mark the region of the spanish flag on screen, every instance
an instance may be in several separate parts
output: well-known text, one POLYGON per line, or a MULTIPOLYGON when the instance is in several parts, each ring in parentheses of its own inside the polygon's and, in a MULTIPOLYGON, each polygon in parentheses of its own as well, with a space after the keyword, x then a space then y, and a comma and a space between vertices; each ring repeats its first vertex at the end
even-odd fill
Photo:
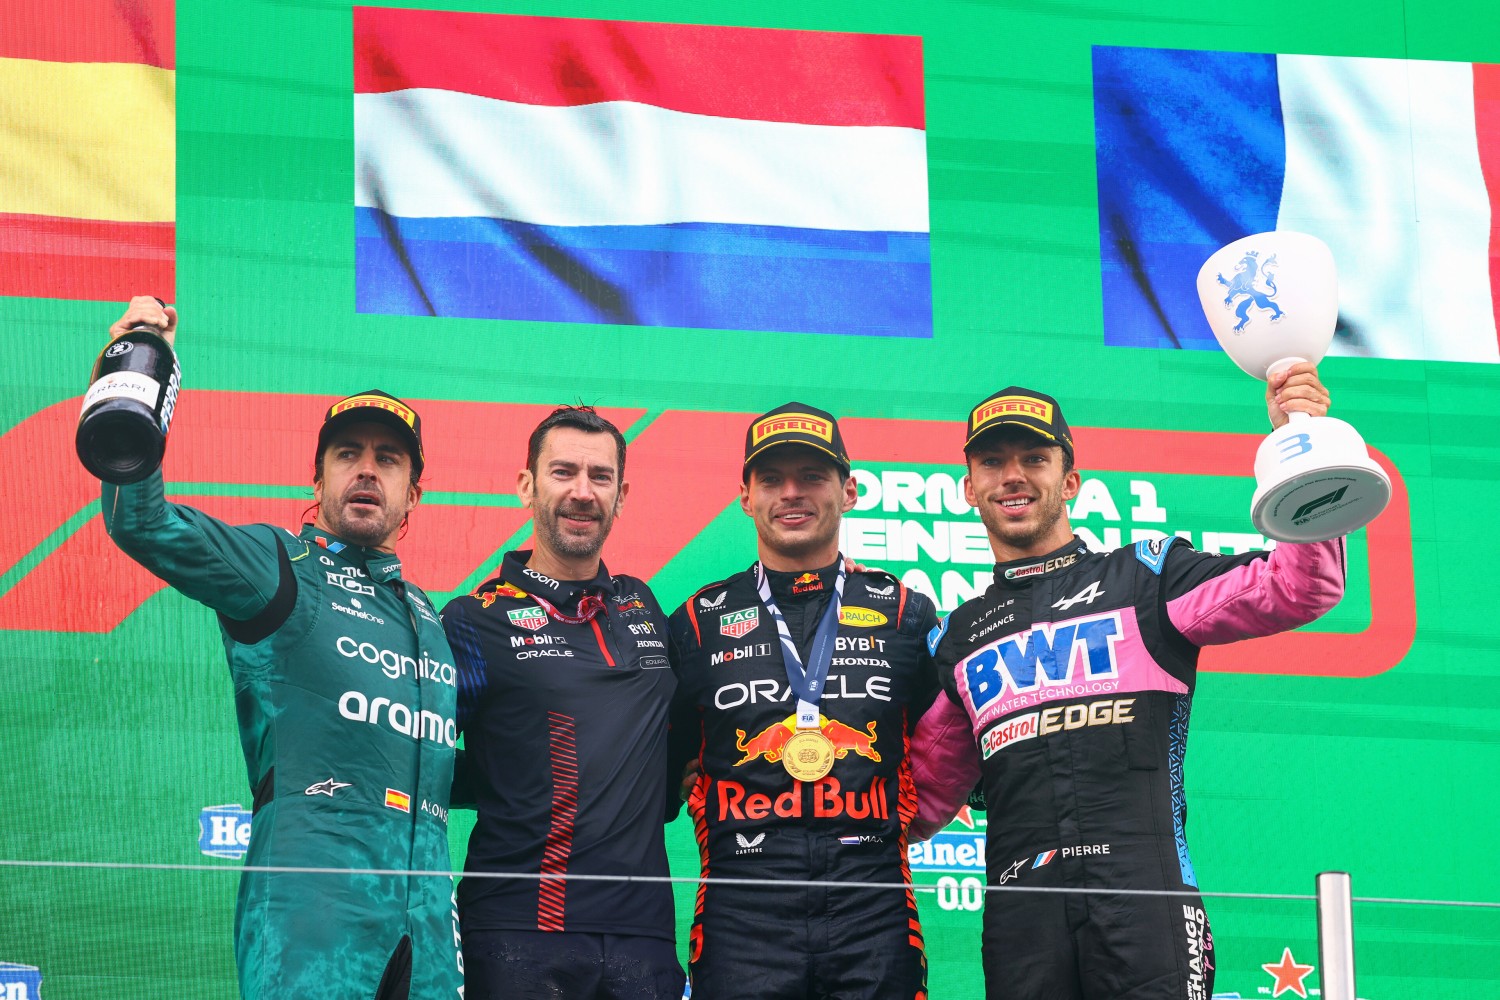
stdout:
POLYGON ((174 0, 6 0, 0 7, 0 295, 84 299, 118 299, 145 293, 174 298, 175 194, 175 85, 174 0))

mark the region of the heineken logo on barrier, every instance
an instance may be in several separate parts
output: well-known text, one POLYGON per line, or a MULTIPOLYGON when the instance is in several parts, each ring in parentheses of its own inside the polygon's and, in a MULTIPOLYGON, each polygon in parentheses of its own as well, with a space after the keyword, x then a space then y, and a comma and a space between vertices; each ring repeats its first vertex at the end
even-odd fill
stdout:
POLYGON ((534 631, 539 630, 547 624, 548 619, 545 611, 539 606, 534 605, 527 607, 508 611, 507 615, 512 624, 518 627, 534 631))
POLYGON ((737 639, 747 634, 758 626, 758 607, 753 607, 724 614, 720 617, 720 633, 724 636, 737 639))

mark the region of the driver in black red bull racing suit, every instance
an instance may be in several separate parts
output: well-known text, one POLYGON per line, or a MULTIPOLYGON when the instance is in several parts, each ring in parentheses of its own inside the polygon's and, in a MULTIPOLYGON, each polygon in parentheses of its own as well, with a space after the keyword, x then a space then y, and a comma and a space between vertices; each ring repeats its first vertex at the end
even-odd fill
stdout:
MULTIPOLYGON (((1070 529, 1064 504, 1079 492, 1072 437, 1054 398, 1012 386, 975 406, 968 423, 966 497, 979 510, 997 558, 993 586, 943 620, 928 638, 945 692, 918 725, 911 753, 920 806, 911 836, 925 840, 947 824, 980 778, 989 810, 986 866, 991 887, 1173 890, 1173 896, 1024 892, 988 895, 982 949, 989 1000, 1209 1000, 1213 979, 1213 943, 1187 849, 1182 771, 1199 647, 1281 632, 1308 623, 1339 602, 1344 586, 1344 541, 1278 545, 1271 551, 1228 556, 1196 552, 1183 538, 1161 537, 1103 553, 1090 552, 1070 529)), ((1266 398, 1274 426, 1284 424, 1289 410, 1326 414, 1328 397, 1311 365, 1301 364, 1272 379, 1266 398)))
POLYGON ((689 758, 697 762, 689 803, 707 883, 700 887, 689 945, 693 996, 715 1000, 926 1000, 926 963, 913 891, 831 883, 909 884, 905 829, 915 811, 906 751, 911 729, 937 695, 937 681, 923 640, 937 621, 931 602, 885 573, 846 568, 837 548, 841 516, 855 504, 856 491, 841 433, 831 413, 791 402, 757 418, 747 430, 741 506, 756 523, 759 561, 747 570, 699 590, 671 616, 671 633, 679 652, 669 747, 670 774, 678 776, 689 758))

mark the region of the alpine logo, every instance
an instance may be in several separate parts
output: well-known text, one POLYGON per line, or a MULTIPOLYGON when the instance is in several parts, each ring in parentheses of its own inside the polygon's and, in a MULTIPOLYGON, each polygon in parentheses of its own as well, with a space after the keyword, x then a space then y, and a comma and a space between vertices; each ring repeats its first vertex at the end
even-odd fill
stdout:
POLYGON ((545 611, 539 606, 534 605, 527 607, 508 611, 507 615, 512 624, 518 627, 534 631, 541 629, 547 624, 548 619, 545 611))
POLYGON ((752 607, 737 611, 729 612, 720 616, 720 633, 727 637, 736 639, 744 636, 757 627, 759 623, 759 607, 752 607))
POLYGON ((1094 581, 1086 588, 1070 598, 1061 599, 1051 605, 1052 608, 1066 611, 1078 603, 1090 604, 1097 598, 1103 596, 1105 592, 1100 589, 1099 581, 1094 581))
POLYGON ((706 597, 699 597, 699 603, 700 607, 706 610, 721 607, 724 603, 727 596, 727 590, 717 595, 717 597, 711 600, 706 597))

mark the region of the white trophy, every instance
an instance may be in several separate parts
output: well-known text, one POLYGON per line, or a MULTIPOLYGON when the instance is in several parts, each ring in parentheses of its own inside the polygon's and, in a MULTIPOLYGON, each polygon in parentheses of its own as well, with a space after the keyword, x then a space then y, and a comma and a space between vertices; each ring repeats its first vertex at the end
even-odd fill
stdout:
MULTIPOLYGON (((1338 313, 1337 275, 1332 253, 1324 242, 1308 234, 1283 230, 1244 237, 1218 250, 1204 263, 1197 277, 1197 291, 1206 317, 1219 344, 1245 372, 1265 382, 1275 373, 1299 362, 1320 362, 1332 341, 1338 313)), ((1270 434, 1258 448, 1254 468, 1257 484, 1251 507, 1252 520, 1260 533, 1283 542, 1320 541, 1342 536, 1368 523, 1384 509, 1392 495, 1389 477, 1371 457, 1358 431, 1342 420, 1293 412, 1287 424, 1270 434)))

